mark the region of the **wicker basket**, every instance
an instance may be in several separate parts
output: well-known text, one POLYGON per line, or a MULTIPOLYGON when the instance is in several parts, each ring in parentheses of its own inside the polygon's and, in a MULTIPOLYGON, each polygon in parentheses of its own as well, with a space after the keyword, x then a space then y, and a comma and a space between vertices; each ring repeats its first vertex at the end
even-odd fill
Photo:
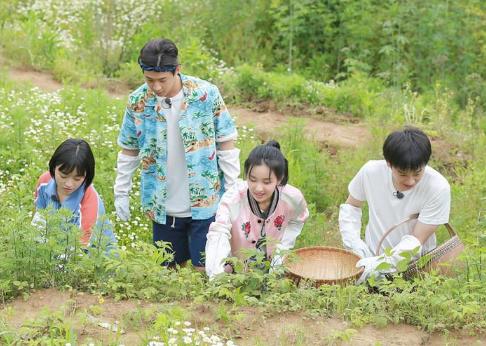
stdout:
POLYGON ((296 249, 291 256, 287 256, 284 260, 284 264, 287 273, 297 284, 303 279, 314 281, 316 286, 327 284, 338 284, 343 285, 353 283, 361 274, 364 268, 356 268, 356 263, 361 258, 350 251, 338 248, 321 246, 296 249))

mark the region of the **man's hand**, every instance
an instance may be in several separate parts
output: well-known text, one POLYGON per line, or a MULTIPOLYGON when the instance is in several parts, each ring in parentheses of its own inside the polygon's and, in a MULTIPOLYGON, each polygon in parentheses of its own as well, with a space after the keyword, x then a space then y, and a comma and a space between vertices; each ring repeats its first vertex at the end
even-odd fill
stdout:
POLYGON ((119 219, 123 221, 127 221, 130 219, 129 196, 119 195, 115 197, 114 206, 115 204, 116 213, 119 219))

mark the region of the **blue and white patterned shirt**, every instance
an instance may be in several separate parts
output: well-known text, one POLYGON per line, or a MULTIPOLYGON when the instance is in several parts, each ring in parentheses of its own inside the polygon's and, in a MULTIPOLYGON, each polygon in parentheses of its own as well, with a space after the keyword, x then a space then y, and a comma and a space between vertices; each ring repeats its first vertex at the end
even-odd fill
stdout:
MULTIPOLYGON (((181 118, 179 122, 179 126, 185 151, 185 158, 187 165, 192 218, 198 220, 207 219, 215 215, 222 191, 223 175, 217 163, 216 148, 216 142, 222 142, 236 133, 236 128, 217 87, 206 81, 193 77, 180 74, 184 96, 181 107, 181 118)), ((154 221, 161 224, 166 224, 166 208, 165 204, 167 197, 167 124, 166 119, 167 111, 162 108, 155 95, 145 83, 129 96, 129 100, 126 110, 118 139, 118 143, 122 148, 130 150, 139 150, 139 156, 142 162, 141 183, 141 202, 143 211, 154 221)))

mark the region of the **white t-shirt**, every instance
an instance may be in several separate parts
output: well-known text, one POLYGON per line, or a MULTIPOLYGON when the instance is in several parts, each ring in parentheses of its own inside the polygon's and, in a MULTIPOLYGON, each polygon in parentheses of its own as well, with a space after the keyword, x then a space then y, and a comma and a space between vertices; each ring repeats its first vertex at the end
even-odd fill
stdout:
MULTIPOLYGON (((446 179, 438 172, 426 165, 423 177, 413 188, 407 191, 402 191, 404 197, 399 199, 393 194, 397 192, 393 184, 391 168, 387 164, 385 160, 373 160, 367 162, 360 170, 350 183, 348 189, 351 196, 358 200, 367 202, 369 211, 369 220, 365 234, 365 241, 374 253, 382 236, 387 230, 414 214, 419 213, 418 219, 422 224, 439 225, 448 222, 450 209, 450 186, 446 179)), ((411 233, 416 222, 415 220, 409 222, 390 233, 384 241, 381 248, 380 253, 386 248, 391 248, 398 244, 403 236, 411 233)), ((436 238, 434 233, 423 245, 422 254, 436 248, 436 238)))
MULTIPOLYGON (((189 181, 187 171, 187 165, 185 157, 185 151, 181 135, 179 124, 181 117, 180 113, 183 96, 183 89, 177 95, 171 98, 171 105, 170 109, 164 109, 167 125, 167 151, 168 156, 167 161, 167 190, 166 211, 167 215, 177 217, 191 217, 191 209, 189 187, 189 181)), ((157 97, 159 102, 165 102, 165 98, 157 97)))

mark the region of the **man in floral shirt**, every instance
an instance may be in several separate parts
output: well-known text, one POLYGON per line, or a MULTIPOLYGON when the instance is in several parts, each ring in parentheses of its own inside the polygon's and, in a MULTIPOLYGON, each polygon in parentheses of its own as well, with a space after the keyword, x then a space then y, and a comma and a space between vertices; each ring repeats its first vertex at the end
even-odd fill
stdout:
POLYGON ((222 192, 229 189, 235 182, 240 173, 239 162, 239 150, 233 145, 237 135, 234 123, 216 86, 204 80, 181 74, 178 59, 178 49, 172 41, 165 39, 150 40, 142 49, 138 60, 146 82, 130 95, 118 140, 122 151, 118 154, 116 183, 114 188, 116 213, 121 220, 128 220, 130 216, 129 198, 132 176, 142 161, 141 184, 141 202, 143 210, 153 222, 153 242, 163 241, 170 242, 175 260, 169 265, 182 263, 190 258, 194 266, 203 269, 204 265, 201 254, 204 250, 209 226, 213 220, 222 192))

